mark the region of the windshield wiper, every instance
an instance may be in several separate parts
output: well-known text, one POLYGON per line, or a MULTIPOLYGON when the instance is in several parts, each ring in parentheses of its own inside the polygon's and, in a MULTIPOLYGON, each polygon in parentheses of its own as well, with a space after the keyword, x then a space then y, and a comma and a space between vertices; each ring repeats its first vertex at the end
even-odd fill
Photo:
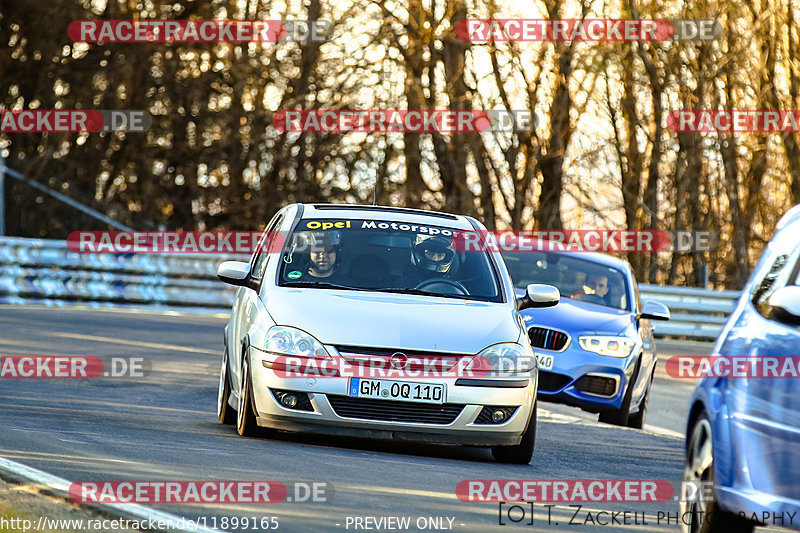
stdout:
POLYGON ((341 285, 320 281, 290 281, 282 284, 281 286, 288 287, 309 287, 329 289, 361 291, 367 291, 371 289, 360 288, 356 287, 341 285))

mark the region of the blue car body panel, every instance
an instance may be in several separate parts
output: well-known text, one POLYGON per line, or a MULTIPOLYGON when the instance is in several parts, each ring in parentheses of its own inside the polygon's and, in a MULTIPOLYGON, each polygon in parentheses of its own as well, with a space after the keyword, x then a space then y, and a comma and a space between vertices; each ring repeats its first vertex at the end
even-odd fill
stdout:
MULTIPOLYGON (((751 514, 790 512, 797 513, 792 523, 783 523, 787 527, 800 529, 800 379, 791 377, 777 378, 730 378, 708 377, 700 380, 692 396, 687 431, 688 436, 700 411, 704 410, 711 422, 713 445, 716 501, 726 510, 751 514)), ((800 326, 780 322, 759 312, 752 299, 762 301, 762 295, 788 284, 796 285, 800 244, 800 207, 795 207, 782 220, 775 235, 763 254, 735 309, 715 345, 714 354, 726 357, 767 356, 800 356, 800 326)))

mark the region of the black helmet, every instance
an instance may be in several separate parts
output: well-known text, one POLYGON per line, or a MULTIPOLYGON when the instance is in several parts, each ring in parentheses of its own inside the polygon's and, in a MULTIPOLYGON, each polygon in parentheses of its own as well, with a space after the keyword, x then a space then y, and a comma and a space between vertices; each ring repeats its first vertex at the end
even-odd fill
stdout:
POLYGON ((416 244, 413 249, 412 261, 417 267, 425 270, 443 273, 448 272, 452 264, 455 257, 455 250, 450 239, 443 237, 431 237, 416 244), (430 254, 443 255, 437 260, 429 257, 430 254))
POLYGON ((333 248, 338 252, 341 245, 341 235, 339 231, 316 231, 314 232, 303 232, 299 235, 298 246, 301 250, 305 250, 309 253, 319 248, 333 248))

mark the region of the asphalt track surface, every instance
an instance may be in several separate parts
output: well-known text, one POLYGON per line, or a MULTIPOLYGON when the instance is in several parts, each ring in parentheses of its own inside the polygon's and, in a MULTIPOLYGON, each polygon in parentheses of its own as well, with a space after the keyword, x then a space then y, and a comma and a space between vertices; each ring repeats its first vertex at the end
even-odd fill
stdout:
MULTIPOLYGON (((158 509, 190 519, 205 517, 205 525, 220 528, 223 517, 276 517, 281 531, 397 531, 393 529, 356 528, 356 517, 409 517, 409 531, 677 531, 677 526, 658 519, 658 512, 676 514, 678 502, 650 503, 584 504, 579 512, 565 504, 549 508, 535 503, 532 526, 529 507, 523 520, 500 525, 498 503, 461 502, 455 495, 455 486, 464 479, 625 479, 681 481, 683 434, 691 383, 668 379, 663 370, 663 360, 672 353, 708 354, 710 344, 660 342, 661 366, 654 383, 647 428, 641 431, 598 424, 596 416, 563 406, 541 403, 535 455, 529 466, 496 464, 487 449, 437 446, 286 434, 268 434, 255 438, 239 437, 231 426, 221 426, 216 419, 216 395, 225 317, 144 312, 18 307, 0 307, 0 355, 75 355, 145 357, 152 361, 152 372, 144 378, 50 379, 0 379, 0 456, 70 480, 273 480, 283 482, 325 482, 331 487, 329 502, 285 502, 263 505, 154 505, 158 509), (629 511, 630 525, 585 526, 587 515, 604 521, 610 517, 596 514, 600 510, 629 511), (427 517, 441 517, 442 528, 422 528, 427 517)), ((520 510, 513 510, 511 518, 520 519, 520 510)))

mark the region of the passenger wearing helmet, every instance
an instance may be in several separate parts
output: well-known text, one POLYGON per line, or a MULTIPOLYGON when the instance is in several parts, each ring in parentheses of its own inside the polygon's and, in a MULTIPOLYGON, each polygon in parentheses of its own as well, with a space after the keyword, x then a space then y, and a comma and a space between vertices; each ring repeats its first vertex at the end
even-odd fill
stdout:
POLYGON ((455 251, 450 239, 443 237, 431 237, 417 243, 413 248, 411 260, 413 267, 409 273, 409 277, 417 284, 428 279, 440 277, 446 277, 450 270, 455 258, 455 251))
POLYGON ((338 254, 341 241, 341 237, 339 232, 320 232, 310 233, 307 239, 309 258, 309 265, 306 273, 312 278, 325 279, 332 278, 336 273, 338 254))

